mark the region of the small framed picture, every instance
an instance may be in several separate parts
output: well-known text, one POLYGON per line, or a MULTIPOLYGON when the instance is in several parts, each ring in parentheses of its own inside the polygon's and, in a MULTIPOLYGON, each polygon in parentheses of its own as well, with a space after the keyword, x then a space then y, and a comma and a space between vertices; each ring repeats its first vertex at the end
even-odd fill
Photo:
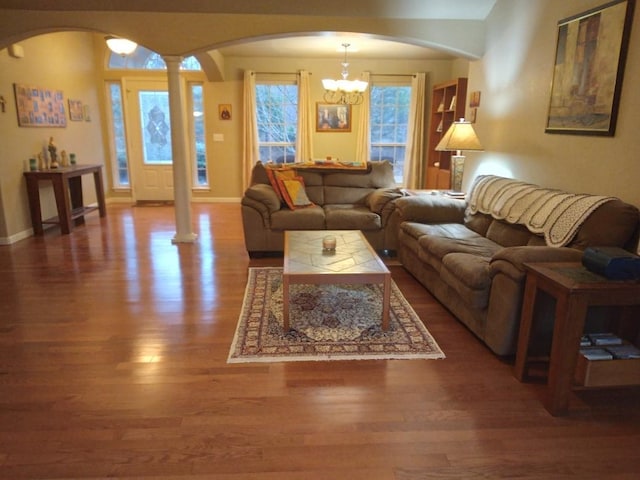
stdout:
POLYGON ((219 119, 222 120, 231 120, 232 116, 232 109, 231 104, 219 104, 218 107, 219 115, 219 119))
POLYGON ((318 102, 316 105, 316 116, 317 120, 316 127, 317 132, 351 132, 351 105, 335 104, 327 104, 318 102))
POLYGON ((68 99, 69 111, 69 117, 71 121, 82 121, 84 117, 83 114, 83 106, 82 101, 78 100, 68 99))

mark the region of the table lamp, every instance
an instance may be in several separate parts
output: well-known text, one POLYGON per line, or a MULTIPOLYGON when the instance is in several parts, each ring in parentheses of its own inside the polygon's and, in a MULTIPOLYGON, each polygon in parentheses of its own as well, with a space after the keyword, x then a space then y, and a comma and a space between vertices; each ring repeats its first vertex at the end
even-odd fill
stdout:
POLYGON ((453 122, 436 147, 435 151, 456 151, 456 154, 451 156, 451 164, 452 190, 457 191, 461 191, 465 157, 460 153, 464 150, 477 151, 482 151, 483 148, 470 122, 467 122, 462 118, 458 121, 453 122))

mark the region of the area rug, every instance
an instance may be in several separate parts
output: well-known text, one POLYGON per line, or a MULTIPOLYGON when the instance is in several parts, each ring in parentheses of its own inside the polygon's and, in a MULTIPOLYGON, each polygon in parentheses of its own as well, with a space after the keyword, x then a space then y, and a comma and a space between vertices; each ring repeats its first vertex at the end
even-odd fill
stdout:
POLYGON ((250 269, 242 309, 228 359, 228 363, 306 361, 329 360, 414 359, 443 359, 445 355, 393 281, 391 291, 390 314, 390 327, 386 332, 381 329, 382 295, 382 285, 290 285, 290 332, 284 332, 282 318, 282 268, 263 267, 250 269))

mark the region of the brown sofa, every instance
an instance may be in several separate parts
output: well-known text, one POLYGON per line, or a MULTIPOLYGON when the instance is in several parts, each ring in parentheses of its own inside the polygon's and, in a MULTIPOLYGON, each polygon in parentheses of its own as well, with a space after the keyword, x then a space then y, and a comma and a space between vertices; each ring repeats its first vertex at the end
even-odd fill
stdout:
POLYGON ((260 161, 253 167, 251 185, 245 192, 241 201, 243 227, 246 248, 250 256, 283 251, 284 230, 361 230, 374 249, 391 253, 395 251, 398 226, 398 218, 394 202, 404 194, 395 184, 392 165, 386 161, 369 163, 367 170, 312 169, 306 168, 296 169, 296 174, 303 178, 306 194, 314 205, 308 207, 291 209, 279 199, 269 180, 265 166, 260 161))
MULTIPOLYGON (((395 201, 400 217, 397 251, 399 259, 405 268, 423 284, 429 291, 497 355, 510 355, 515 353, 525 277, 523 262, 581 261, 583 250, 588 246, 616 246, 635 251, 638 239, 639 217, 638 209, 617 199, 606 199, 588 195, 578 196, 494 176, 480 176, 476 180, 466 200, 455 200, 442 195, 422 195, 402 198, 395 201), (563 202, 578 200, 583 204, 570 207, 560 214, 566 206, 563 202), (545 222, 553 224, 542 231, 545 222), (566 221, 571 216, 573 223, 566 221)), ((538 307, 539 331, 535 333, 540 349, 546 349, 551 327, 550 305, 538 307)))

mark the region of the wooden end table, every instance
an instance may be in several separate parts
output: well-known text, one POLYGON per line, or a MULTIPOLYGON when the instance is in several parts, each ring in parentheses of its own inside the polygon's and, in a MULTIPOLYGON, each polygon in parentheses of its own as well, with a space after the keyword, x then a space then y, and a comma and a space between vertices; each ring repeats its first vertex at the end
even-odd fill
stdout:
POLYGON ((589 271, 579 263, 539 263, 525 264, 526 280, 515 366, 515 376, 521 381, 525 381, 527 370, 527 360, 537 292, 543 290, 556 299, 555 317, 550 358, 545 408, 554 416, 567 414, 575 370, 579 352, 580 339, 583 334, 587 309, 591 306, 618 306, 627 307, 640 304, 640 283, 631 281, 613 281, 597 275, 589 271))

